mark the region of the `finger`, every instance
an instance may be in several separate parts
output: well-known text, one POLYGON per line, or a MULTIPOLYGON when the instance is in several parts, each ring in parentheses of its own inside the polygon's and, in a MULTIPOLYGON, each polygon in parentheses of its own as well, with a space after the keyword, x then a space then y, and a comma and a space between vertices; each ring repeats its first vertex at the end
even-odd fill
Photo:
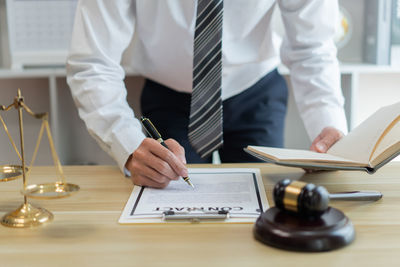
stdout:
POLYGON ((176 140, 172 139, 167 139, 165 142, 171 151, 181 160, 183 164, 186 164, 185 150, 176 140))
POLYGON ((311 145, 310 148, 310 150, 315 151, 317 151, 316 146, 316 145, 321 139, 321 134, 319 134, 314 140, 311 145))
MULTIPOLYGON (((151 167, 153 166, 149 166, 144 163, 137 161, 136 161, 131 164, 132 171, 130 172, 135 174, 135 175, 147 177, 155 182, 162 184, 170 181, 171 179, 168 177, 160 173, 156 170, 151 167)), ((178 176, 177 178, 173 180, 175 180, 179 178, 178 176)))
POLYGON ((326 153, 328 149, 340 139, 343 135, 340 131, 332 127, 327 127, 322 131, 321 135, 321 139, 317 142, 316 141, 315 147, 316 151, 322 153, 326 153))
POLYGON ((169 183, 169 180, 165 181, 167 182, 161 183, 157 182, 148 177, 140 175, 133 175, 131 179, 135 185, 152 187, 155 188, 159 188, 161 189, 167 187, 169 183))
POLYGON ((304 171, 308 174, 326 172, 330 170, 313 169, 309 169, 303 168, 304 171))
POLYGON ((131 164, 133 169, 140 172, 142 174, 152 178, 157 181, 161 181, 163 177, 165 177, 170 180, 175 180, 179 179, 179 175, 173 170, 169 164, 159 157, 154 155, 152 151, 163 150, 172 154, 173 153, 162 146, 156 141, 151 140, 155 142, 147 142, 143 145, 142 149, 137 149, 133 154, 133 159, 131 164))
POLYGON ((149 161, 150 167, 157 172, 159 176, 162 176, 170 180, 175 180, 179 179, 180 175, 175 172, 168 163, 160 158, 153 155, 150 155, 148 159, 149 161))
MULTIPOLYGON (((175 174, 179 176, 186 177, 188 176, 188 172, 186 167, 184 164, 173 152, 158 144, 158 146, 154 146, 150 147, 150 151, 156 156, 160 158, 161 160, 166 162, 172 169, 175 173, 175 174)), ((161 168, 168 167, 163 165, 162 165, 161 168)))
POLYGON ((311 169, 303 168, 304 171, 308 174, 313 172, 313 170, 311 169))

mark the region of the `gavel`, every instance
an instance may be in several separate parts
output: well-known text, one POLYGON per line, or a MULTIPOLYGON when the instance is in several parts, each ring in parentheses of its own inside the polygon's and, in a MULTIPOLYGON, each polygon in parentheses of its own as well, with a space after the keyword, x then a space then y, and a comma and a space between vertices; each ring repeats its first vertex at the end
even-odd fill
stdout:
POLYGON ((330 194, 324 186, 317 186, 311 183, 306 183, 299 181, 293 181, 289 179, 285 179, 278 182, 273 189, 273 196, 276 208, 283 210, 296 213, 305 216, 318 216, 328 209, 330 200, 355 200, 374 201, 382 198, 382 193, 375 191, 358 191, 335 193, 330 194))

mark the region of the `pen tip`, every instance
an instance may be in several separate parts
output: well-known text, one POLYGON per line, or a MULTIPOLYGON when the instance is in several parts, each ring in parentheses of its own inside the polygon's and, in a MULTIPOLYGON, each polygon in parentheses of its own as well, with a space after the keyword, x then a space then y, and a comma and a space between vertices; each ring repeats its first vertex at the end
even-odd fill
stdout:
POLYGON ((188 180, 187 179, 187 183, 194 189, 195 188, 193 184, 188 180))

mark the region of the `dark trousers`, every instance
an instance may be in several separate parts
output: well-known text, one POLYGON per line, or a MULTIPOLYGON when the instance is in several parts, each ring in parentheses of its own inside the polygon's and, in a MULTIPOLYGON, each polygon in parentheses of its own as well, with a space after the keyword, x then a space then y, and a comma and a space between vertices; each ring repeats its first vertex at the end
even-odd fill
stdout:
MULTIPOLYGON (((286 113, 287 98, 288 90, 284 79, 275 69, 255 84, 241 93, 223 101, 223 136, 224 142, 223 146, 219 151, 221 162, 260 162, 242 150, 248 145, 283 147, 284 120, 286 113)), ((146 80, 141 99, 142 114, 150 119, 157 128, 164 139, 172 138, 178 141, 185 149, 186 158, 188 163, 211 163, 211 157, 201 158, 191 146, 187 137, 190 108, 191 94, 177 92, 153 81, 146 80)))

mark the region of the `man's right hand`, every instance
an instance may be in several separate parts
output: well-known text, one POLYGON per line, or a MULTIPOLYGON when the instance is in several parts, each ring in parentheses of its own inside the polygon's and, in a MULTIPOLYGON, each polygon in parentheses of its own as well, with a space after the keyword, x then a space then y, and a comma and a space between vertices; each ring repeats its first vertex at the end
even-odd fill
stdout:
POLYGON ((184 149, 178 142, 173 139, 164 140, 169 149, 166 148, 152 138, 145 138, 138 148, 130 156, 125 166, 131 173, 131 178, 134 184, 142 186, 147 186, 157 188, 165 188, 171 180, 177 180, 181 177, 188 177, 188 171, 185 165, 186 161, 184 149))

